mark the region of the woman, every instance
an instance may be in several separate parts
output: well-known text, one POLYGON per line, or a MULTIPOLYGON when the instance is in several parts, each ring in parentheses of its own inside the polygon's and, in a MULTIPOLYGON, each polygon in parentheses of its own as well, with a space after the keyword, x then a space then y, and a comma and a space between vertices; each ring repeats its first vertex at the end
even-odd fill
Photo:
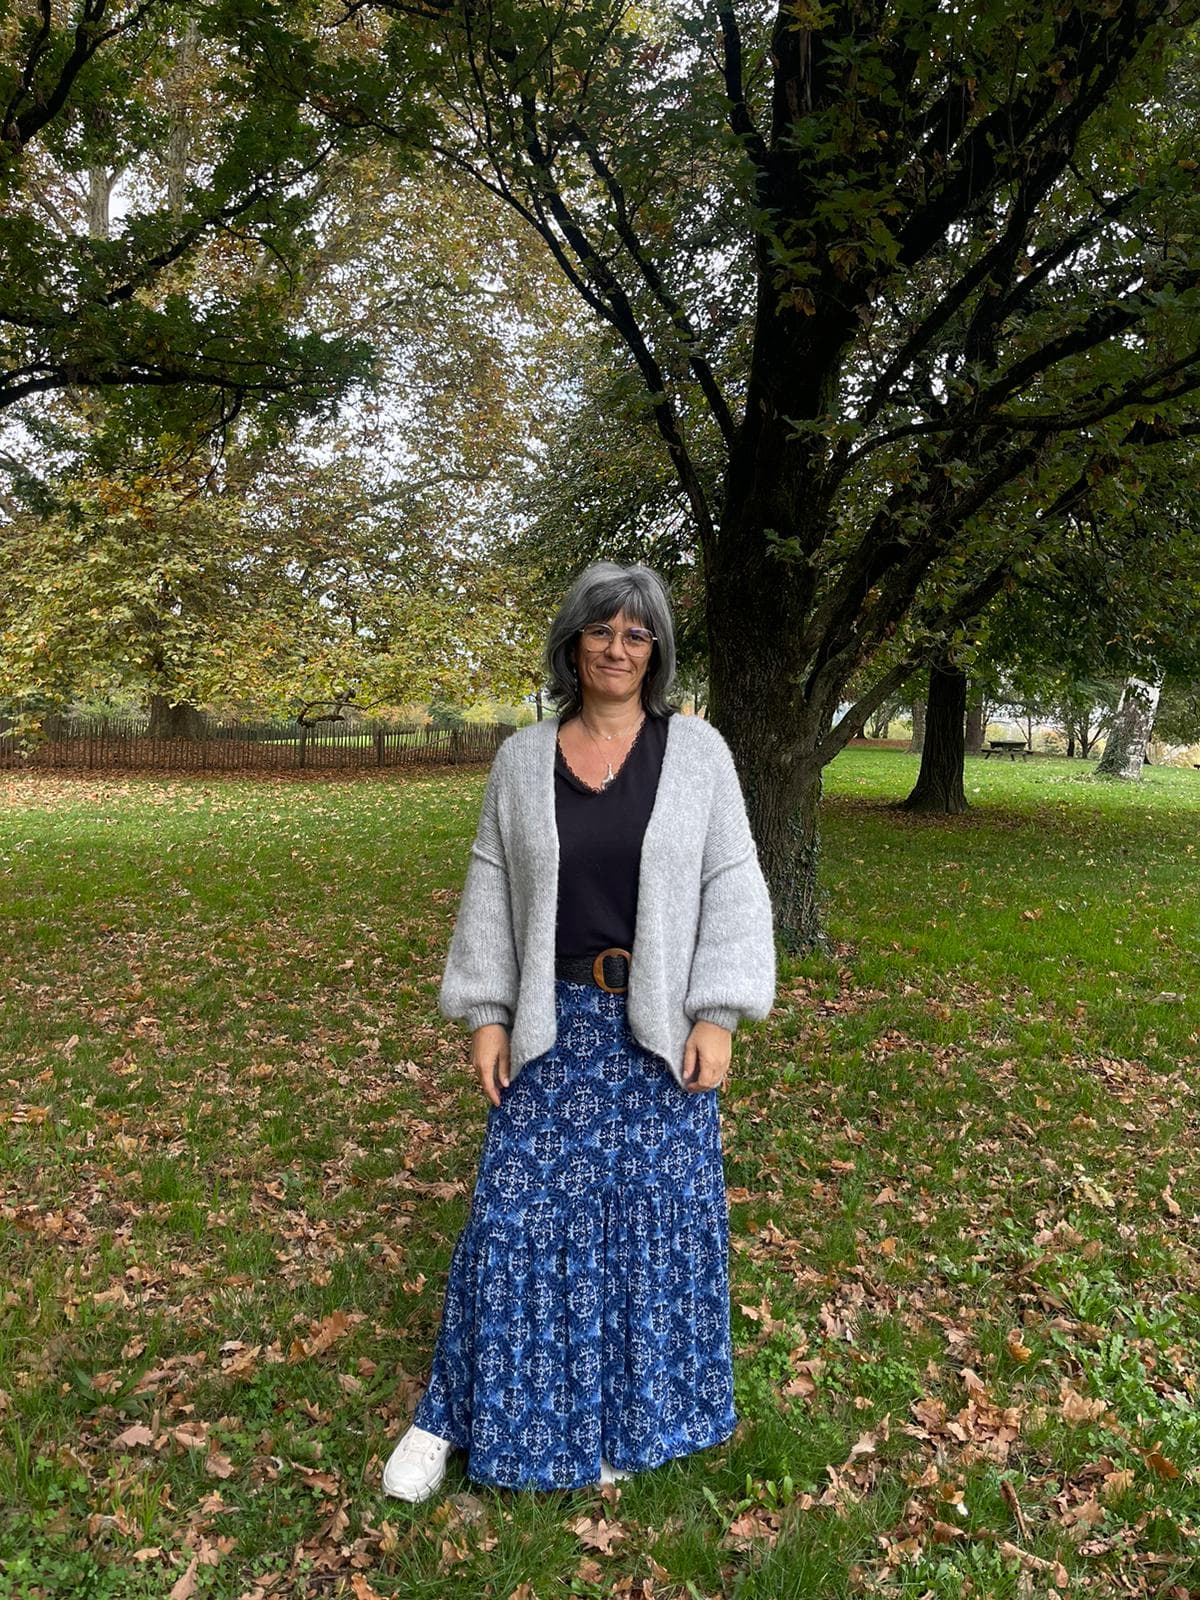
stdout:
POLYGON ((439 1487, 451 1448, 465 1448, 472 1480, 516 1488, 572 1488, 611 1480, 725 1440, 733 1429, 727 1226, 717 1102, 738 1020, 766 1016, 775 993, 771 912, 733 762, 721 737, 706 721, 672 714, 665 697, 674 676, 675 651, 667 589, 649 568, 599 563, 583 572, 565 598, 547 639, 548 676, 561 716, 520 730, 500 747, 491 772, 440 994, 442 1012, 472 1028, 472 1064, 491 1107, 470 1217, 455 1247, 429 1385, 384 1471, 384 1492, 417 1502, 439 1487))

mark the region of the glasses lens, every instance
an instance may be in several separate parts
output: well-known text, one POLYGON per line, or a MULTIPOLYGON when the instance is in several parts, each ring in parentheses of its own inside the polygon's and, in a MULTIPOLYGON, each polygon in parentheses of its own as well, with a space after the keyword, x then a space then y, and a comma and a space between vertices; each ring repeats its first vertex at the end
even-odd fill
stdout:
MULTIPOLYGON (((588 624, 579 631, 588 647, 605 648, 611 643, 615 636, 614 630, 607 624, 588 624)), ((655 636, 648 630, 636 626, 622 631, 621 638, 627 649, 634 653, 646 651, 653 645, 655 636)))

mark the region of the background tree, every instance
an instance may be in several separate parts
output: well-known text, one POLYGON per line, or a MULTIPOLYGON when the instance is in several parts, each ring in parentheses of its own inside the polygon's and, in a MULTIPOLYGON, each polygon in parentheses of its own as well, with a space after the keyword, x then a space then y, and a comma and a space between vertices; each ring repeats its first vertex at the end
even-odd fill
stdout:
MULTIPOLYGON (((1059 535, 1064 515, 1161 439, 1194 431, 1198 360, 1193 7, 1162 0, 949 10, 929 0, 896 0, 876 8, 706 5, 685 11, 580 0, 551 11, 522 0, 477 0, 469 6, 429 7, 424 29, 438 51, 439 157, 502 198, 532 227, 635 378, 686 503, 705 584, 712 713, 734 744, 782 930, 797 940, 813 935, 819 771, 874 709, 990 602, 1023 562, 1059 535), (846 685, 904 623, 906 647, 833 725, 846 685)), ((367 8, 394 12, 392 38, 422 31, 408 4, 367 8)), ((412 83, 386 72, 398 108, 412 83)), ((363 116, 349 93, 328 114, 363 116)))
MULTIPOLYGON (((71 390, 132 391, 158 426, 221 428, 247 404, 290 420, 315 409, 327 412, 368 360, 366 347, 338 331, 295 319, 288 290, 311 249, 322 200, 322 169, 335 154, 362 144, 354 129, 321 124, 273 86, 272 60, 284 47, 314 61, 312 91, 319 96, 323 74, 316 67, 317 29, 283 28, 271 14, 230 5, 116 4, 111 0, 71 0, 70 5, 16 14, 0 39, 0 411, 20 410, 31 397, 71 390), (222 255, 228 272, 208 295, 190 293, 185 267, 197 251, 222 255), (107 225, 119 197, 120 226, 107 225)), ((415 103, 394 118, 394 148, 400 160, 421 130, 415 103)))
MULTIPOLYGON (((219 440, 151 432, 124 395, 106 395, 103 405, 72 390, 39 402, 41 436, 64 439, 40 480, 26 472, 0 536, 13 583, 0 602, 0 681, 9 693, 68 699, 136 685, 148 696, 154 730, 172 736, 196 731, 195 700, 279 709, 356 688, 359 704, 499 692, 519 698, 537 685, 537 601, 527 568, 511 550, 512 505, 538 463, 539 407, 569 357, 553 290, 526 268, 505 217, 492 207, 493 270, 486 285, 475 282, 473 253, 488 222, 476 196, 455 185, 398 173, 384 153, 326 164, 320 229, 291 300, 312 321, 348 329, 374 349, 373 387, 355 390, 341 420, 266 426, 247 416, 230 423, 219 440)), ((210 294, 235 265, 220 255, 198 249, 189 260, 187 281, 198 298, 210 294)))

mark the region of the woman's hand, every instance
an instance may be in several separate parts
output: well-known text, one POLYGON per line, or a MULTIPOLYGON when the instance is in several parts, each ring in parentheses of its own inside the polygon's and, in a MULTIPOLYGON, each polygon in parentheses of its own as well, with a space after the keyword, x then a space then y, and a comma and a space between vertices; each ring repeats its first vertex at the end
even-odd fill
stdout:
POLYGON ((500 1090, 508 1088, 510 1080, 510 1045, 508 1030, 500 1024, 491 1023, 474 1030, 472 1037, 472 1062, 485 1096, 495 1106, 500 1106, 500 1090))
POLYGON ((714 1023, 698 1020, 693 1026, 685 1046, 683 1065, 684 1086, 691 1092, 720 1088, 728 1072, 731 1058, 732 1035, 730 1031, 714 1023))

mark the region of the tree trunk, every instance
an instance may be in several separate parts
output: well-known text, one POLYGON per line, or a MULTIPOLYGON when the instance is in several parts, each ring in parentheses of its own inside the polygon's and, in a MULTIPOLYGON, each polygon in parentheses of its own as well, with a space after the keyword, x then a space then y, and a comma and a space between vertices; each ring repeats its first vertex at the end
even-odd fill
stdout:
POLYGON ((728 740, 739 773, 758 854, 771 897, 777 934, 785 949, 798 950, 824 946, 818 906, 819 809, 822 765, 818 752, 835 714, 837 700, 814 712, 803 696, 788 649, 797 627, 778 582, 765 601, 760 586, 726 579, 715 560, 708 571, 708 619, 711 666, 707 694, 709 718, 728 740))
POLYGON ((878 740, 886 740, 890 724, 892 708, 891 704, 887 703, 874 714, 870 724, 870 738, 878 740))
POLYGON ((731 722, 730 741, 744 789, 751 828, 757 843, 759 860, 770 891, 777 933, 785 949, 796 951, 825 947, 826 940, 821 928, 818 888, 818 870, 820 849, 818 813, 822 790, 822 769, 813 756, 790 765, 785 783, 780 783, 779 770, 766 747, 748 748, 741 722, 731 722))
POLYGON ((1069 760, 1075 756, 1076 740, 1075 722, 1071 718, 1067 718, 1065 725, 1066 741, 1066 756, 1069 760))
POLYGON ((911 753, 922 753, 924 746, 926 727, 926 705, 923 700, 912 703, 912 717, 913 731, 909 749, 911 753))
POLYGON ((966 726, 965 743, 966 753, 982 754, 985 726, 985 710, 983 689, 975 689, 970 693, 966 708, 966 726))
POLYGON ((186 193, 193 140, 195 117, 190 101, 189 77, 194 69, 198 29, 195 18, 189 18, 177 47, 175 61, 170 83, 171 98, 169 128, 166 145, 167 191, 168 207, 173 217, 178 218, 182 215, 186 193))
POLYGON ((1096 769, 1096 775, 1127 780, 1140 780, 1162 687, 1162 677, 1152 682, 1131 677, 1126 680, 1112 727, 1096 769))
POLYGON ((966 677, 944 657, 931 667, 924 745, 920 770, 915 788, 903 803, 903 808, 917 812, 960 813, 967 809, 963 780, 965 743, 966 677))
POLYGON ((173 704, 166 695, 157 694, 150 696, 148 736, 159 738, 173 738, 198 739, 204 737, 205 725, 203 713, 195 706, 185 702, 173 704))
POLYGON ((1086 760, 1090 754, 1097 735, 1091 728, 1090 713, 1084 716, 1079 725, 1079 738, 1080 748, 1079 752, 1082 759, 1086 760))

